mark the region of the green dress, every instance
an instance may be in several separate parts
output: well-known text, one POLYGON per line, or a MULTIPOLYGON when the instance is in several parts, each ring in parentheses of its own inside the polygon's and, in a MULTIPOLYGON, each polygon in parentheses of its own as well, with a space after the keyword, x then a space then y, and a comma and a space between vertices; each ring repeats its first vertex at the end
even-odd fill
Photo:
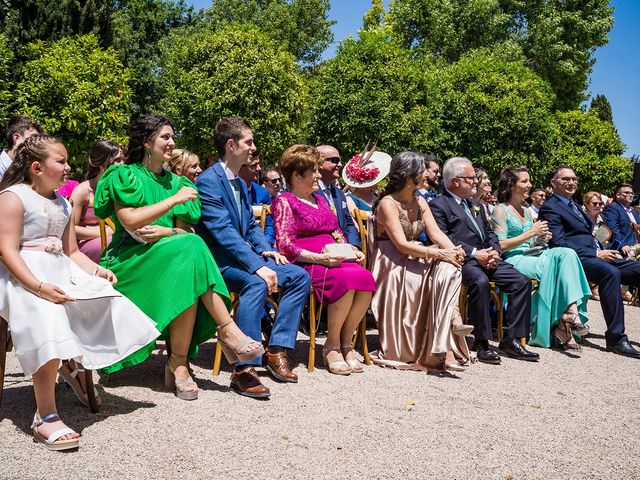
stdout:
MULTIPOLYGON (((96 215, 100 218, 110 217, 114 222, 116 229, 110 244, 103 253, 100 264, 114 272, 118 279, 115 288, 132 301, 155 322, 164 339, 169 337, 169 325, 179 314, 192 305, 210 288, 222 296, 230 307, 229 293, 209 249, 200 237, 191 233, 165 237, 153 244, 140 244, 128 234, 115 215, 114 204, 131 207, 141 207, 157 203, 171 196, 186 186, 197 190, 194 184, 186 178, 166 172, 159 176, 140 164, 122 166, 112 166, 103 174, 96 187, 94 205, 96 215)), ((188 354, 192 359, 197 353, 198 345, 214 336, 216 329, 215 322, 199 301, 193 335, 188 354)), ((201 205, 199 199, 175 207, 151 224, 172 228, 176 217, 189 224, 196 224, 201 216, 201 205)), ((106 374, 146 361, 156 344, 152 342, 120 362, 103 370, 106 374)))
MULTIPOLYGON (((561 247, 548 248, 538 255, 524 255, 524 251, 531 247, 534 238, 504 253, 505 260, 511 264, 521 273, 539 282, 539 288, 532 297, 529 345, 549 348, 551 344, 551 333, 570 304, 576 303, 582 324, 588 322, 587 301, 591 294, 589 284, 577 255, 573 249, 561 247)), ((525 217, 524 223, 512 207, 501 204, 494 208, 492 215, 493 228, 499 240, 504 240, 520 235, 533 227, 533 222, 528 209, 524 209, 525 217)))

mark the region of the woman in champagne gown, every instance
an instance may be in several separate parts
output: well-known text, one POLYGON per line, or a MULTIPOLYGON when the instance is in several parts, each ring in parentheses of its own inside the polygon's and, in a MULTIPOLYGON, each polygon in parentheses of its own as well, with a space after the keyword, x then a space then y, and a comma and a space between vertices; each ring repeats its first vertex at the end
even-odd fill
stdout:
POLYGON ((423 156, 412 152, 403 152, 393 157, 387 184, 374 208, 374 214, 369 223, 370 267, 376 281, 377 289, 373 297, 371 307, 378 323, 381 351, 374 354, 374 363, 385 366, 441 372, 445 369, 459 371, 471 358, 464 338, 474 327, 463 325, 458 308, 461 283, 461 265, 464 260, 464 250, 455 246, 438 227, 425 200, 415 194, 418 189, 425 187, 427 178, 423 156), (416 240, 425 231, 435 245, 425 246, 416 240))

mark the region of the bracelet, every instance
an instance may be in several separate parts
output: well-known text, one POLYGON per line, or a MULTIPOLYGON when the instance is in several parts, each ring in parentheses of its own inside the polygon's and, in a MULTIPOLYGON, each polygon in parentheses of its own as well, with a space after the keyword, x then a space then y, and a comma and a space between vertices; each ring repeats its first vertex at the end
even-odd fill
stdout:
POLYGON ((174 226, 174 228, 171 228, 171 236, 173 236, 177 235, 177 230, 174 226))
POLYGON ((41 288, 43 284, 42 280, 39 284, 37 293, 38 297, 42 298, 41 292, 41 288))

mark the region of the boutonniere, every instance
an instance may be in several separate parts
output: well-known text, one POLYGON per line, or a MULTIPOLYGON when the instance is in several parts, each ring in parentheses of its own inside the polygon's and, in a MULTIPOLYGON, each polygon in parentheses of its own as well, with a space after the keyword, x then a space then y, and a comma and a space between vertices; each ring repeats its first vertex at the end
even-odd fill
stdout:
POLYGON ((472 205, 472 210, 475 216, 477 216, 480 212, 480 207, 474 205, 473 207, 472 205))

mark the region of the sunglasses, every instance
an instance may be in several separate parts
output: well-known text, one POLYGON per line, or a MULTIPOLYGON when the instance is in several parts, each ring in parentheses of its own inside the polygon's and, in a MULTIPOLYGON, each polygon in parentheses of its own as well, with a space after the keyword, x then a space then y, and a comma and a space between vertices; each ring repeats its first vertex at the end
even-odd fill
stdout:
POLYGON ((274 185, 279 184, 281 180, 280 176, 279 178, 269 179, 265 180, 268 182, 269 182, 274 185))
POLYGON ((329 157, 331 158, 326 158, 323 160, 328 161, 336 165, 340 163, 341 162, 341 158, 339 157, 329 157))
POLYGON ((258 158, 260 156, 260 152, 256 151, 250 154, 250 156, 254 158, 258 158))
POLYGON ((599 207, 597 206, 602 206, 605 204, 601 202, 591 202, 591 205, 594 206, 599 207))

